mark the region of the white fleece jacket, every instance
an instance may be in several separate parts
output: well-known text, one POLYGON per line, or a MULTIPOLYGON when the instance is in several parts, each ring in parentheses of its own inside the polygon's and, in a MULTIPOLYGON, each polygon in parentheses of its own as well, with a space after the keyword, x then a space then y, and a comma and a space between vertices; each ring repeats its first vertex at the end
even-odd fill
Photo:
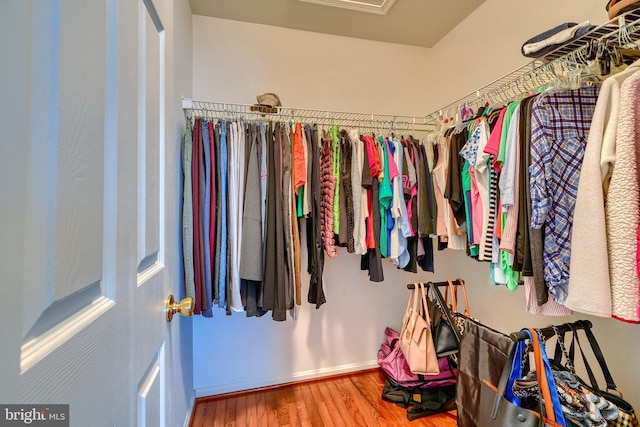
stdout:
POLYGON ((602 317, 611 317, 611 287, 608 257, 605 203, 613 166, 615 162, 615 147, 619 114, 620 88, 624 80, 640 69, 640 60, 630 66, 624 71, 605 80, 600 90, 591 125, 582 166, 575 207, 571 246, 571 258, 569 284, 569 294, 564 305, 572 310, 602 317))
POLYGON ((637 244, 636 235, 640 221, 640 187, 638 173, 638 146, 640 142, 640 71, 636 71, 633 75, 627 78, 621 87, 615 154, 615 164, 612 172, 607 201, 609 256, 609 263, 611 283, 612 313, 614 317, 627 322, 640 322, 638 311, 639 300, 638 293, 640 282, 636 268, 636 256, 637 244))

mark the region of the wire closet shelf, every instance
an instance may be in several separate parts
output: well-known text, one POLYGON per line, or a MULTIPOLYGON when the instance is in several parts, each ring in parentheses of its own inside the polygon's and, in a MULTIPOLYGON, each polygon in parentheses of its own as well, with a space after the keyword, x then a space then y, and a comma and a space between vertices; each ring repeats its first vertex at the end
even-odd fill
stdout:
POLYGON ((337 125, 344 127, 358 128, 362 130, 376 130, 382 132, 397 132, 416 133, 433 131, 435 124, 428 121, 426 117, 394 115, 386 115, 367 113, 346 112, 290 107, 277 107, 273 110, 249 104, 228 103, 204 101, 200 101, 184 98, 183 107, 188 117, 198 116, 208 118, 222 118, 234 120, 269 120, 287 122, 299 122, 329 126, 337 125))
POLYGON ((426 119, 430 123, 440 123, 444 118, 451 117, 451 111, 459 111, 464 107, 477 108, 486 104, 497 104, 526 96, 533 90, 550 82, 559 79, 569 70, 581 70, 587 73, 590 68, 594 66, 594 61, 586 60, 586 52, 588 44, 593 40, 602 41, 609 41, 622 48, 635 47, 640 39, 640 8, 625 13, 594 28, 582 36, 563 45, 548 53, 544 57, 532 60, 526 64, 428 114, 426 119))

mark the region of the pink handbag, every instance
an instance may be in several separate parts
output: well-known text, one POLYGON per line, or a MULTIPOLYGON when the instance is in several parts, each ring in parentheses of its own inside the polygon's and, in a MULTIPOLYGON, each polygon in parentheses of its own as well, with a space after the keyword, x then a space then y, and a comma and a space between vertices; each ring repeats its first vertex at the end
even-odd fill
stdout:
POLYGON ((416 283, 415 287, 411 292, 404 318, 403 325, 400 336, 400 347, 411 370, 414 374, 433 375, 440 373, 438 361, 431 332, 431 320, 429 315, 425 289, 423 283, 416 283))
POLYGON ((433 388, 437 388, 456 384, 457 374, 457 369, 451 358, 446 356, 438 359, 439 374, 426 376, 415 374, 411 371, 407 362, 400 348, 399 343, 400 333, 388 326, 385 330, 385 340, 382 344, 378 354, 378 363, 389 379, 394 383, 403 387, 433 388))

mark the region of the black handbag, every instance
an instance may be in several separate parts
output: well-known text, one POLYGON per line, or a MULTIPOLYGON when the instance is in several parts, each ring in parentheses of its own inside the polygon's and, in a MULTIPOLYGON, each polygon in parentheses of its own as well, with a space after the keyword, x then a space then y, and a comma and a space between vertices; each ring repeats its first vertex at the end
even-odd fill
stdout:
POLYGON ((431 320, 431 330, 436 352, 438 358, 458 353, 461 336, 460 332, 456 324, 453 313, 440 292, 437 286, 427 282, 429 293, 427 303, 431 320))

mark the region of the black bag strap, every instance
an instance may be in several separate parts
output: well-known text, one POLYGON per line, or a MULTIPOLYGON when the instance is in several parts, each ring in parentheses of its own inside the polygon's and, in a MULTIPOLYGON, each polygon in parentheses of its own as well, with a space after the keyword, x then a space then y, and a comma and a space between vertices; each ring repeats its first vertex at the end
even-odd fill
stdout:
MULTIPOLYGON (((605 361, 604 356, 592 332, 587 324, 581 321, 578 322, 584 331, 590 344, 593 353, 601 369, 607 385, 607 390, 617 390, 617 387, 605 361)), ((588 362, 583 349, 579 340, 578 328, 571 325, 571 329, 573 330, 573 340, 570 352, 573 359, 574 344, 577 343, 579 350, 592 387, 595 394, 599 395, 603 394, 598 384, 592 369, 588 362)))
POLYGON ((578 322, 580 322, 586 335, 596 359, 601 368, 605 381, 607 385, 607 389, 617 391, 617 387, 614 381, 606 363, 603 353, 595 337, 589 326, 582 320, 578 322))
POLYGON ((562 358, 564 354, 566 360, 569 360, 569 355, 563 351, 560 342, 564 340, 565 332, 563 331, 556 331, 556 339, 557 337, 553 358, 551 362, 554 366, 562 366, 562 358))
MULTIPOLYGON (((575 374, 574 355, 574 350, 572 346, 570 352, 567 351, 564 338, 566 329, 552 325, 549 327, 553 328, 556 337, 556 341, 553 360, 552 358, 551 363, 552 366, 561 367, 568 369, 571 373, 575 374), (563 355, 565 360, 565 366, 562 365, 562 361, 563 355)), ((568 323, 562 326, 570 326, 568 323)))
POLYGON ((574 325, 570 325, 571 329, 572 329, 573 339, 570 352, 571 352, 573 358, 573 353, 576 342, 577 343, 583 362, 589 378, 590 383, 595 394, 599 395, 601 394, 600 389, 594 374, 588 362, 581 345, 579 339, 578 333, 578 329, 574 325))

